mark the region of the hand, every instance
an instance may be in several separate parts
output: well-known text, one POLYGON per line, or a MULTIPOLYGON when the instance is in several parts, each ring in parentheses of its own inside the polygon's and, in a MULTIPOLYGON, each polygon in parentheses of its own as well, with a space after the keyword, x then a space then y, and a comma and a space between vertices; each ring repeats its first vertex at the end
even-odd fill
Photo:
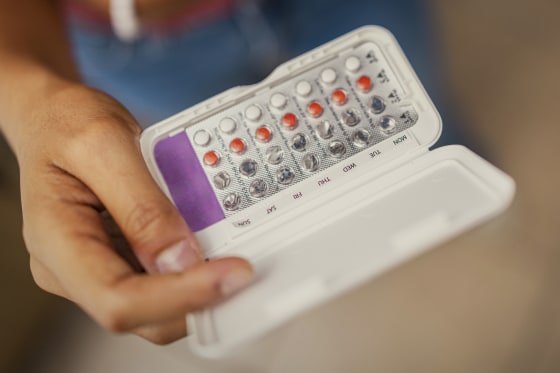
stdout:
POLYGON ((115 332, 133 332, 157 344, 168 343, 186 335, 184 315, 213 303, 246 285, 252 278, 251 265, 239 258, 226 258, 204 263, 196 239, 174 207, 153 181, 143 161, 138 145, 139 127, 125 108, 103 93, 77 84, 66 82, 53 87, 43 101, 32 106, 11 140, 20 165, 22 202, 24 221, 24 238, 30 254, 30 265, 35 280, 41 288, 75 302, 105 328, 115 332), (147 274, 135 271, 134 266, 117 253, 104 225, 101 212, 106 210, 114 219, 147 274))

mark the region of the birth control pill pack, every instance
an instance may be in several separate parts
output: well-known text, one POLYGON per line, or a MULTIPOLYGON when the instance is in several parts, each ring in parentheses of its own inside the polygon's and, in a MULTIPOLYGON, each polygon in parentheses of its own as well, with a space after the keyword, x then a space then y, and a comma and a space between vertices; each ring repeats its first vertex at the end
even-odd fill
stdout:
POLYGON ((281 65, 262 82, 253 85, 233 88, 148 128, 141 137, 142 151, 152 175, 176 206, 200 241, 208 258, 235 255, 243 256, 254 264, 258 276, 254 285, 221 304, 189 316, 190 344, 203 355, 220 355, 256 338, 300 313, 335 296, 502 211, 513 197, 514 183, 509 177, 464 147, 449 146, 429 151, 440 135, 442 126, 440 117, 393 36, 382 27, 368 26, 356 30, 281 65))

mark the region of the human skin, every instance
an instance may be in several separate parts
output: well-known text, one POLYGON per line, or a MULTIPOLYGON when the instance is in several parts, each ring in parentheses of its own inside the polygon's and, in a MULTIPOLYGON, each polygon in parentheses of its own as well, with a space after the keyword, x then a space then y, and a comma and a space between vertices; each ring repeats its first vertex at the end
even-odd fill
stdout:
POLYGON ((52 0, 36 0, 20 1, 0 0, 0 129, 17 157, 20 173, 24 239, 30 256, 31 272, 38 286, 47 291, 73 301, 108 331, 134 333, 158 344, 165 344, 185 336, 185 314, 211 305, 247 285, 253 277, 252 265, 240 258, 225 258, 204 262, 197 240, 172 204, 153 181, 143 161, 139 147, 140 128, 126 108, 104 93, 82 85, 71 56, 57 2, 52 0), (107 230, 103 215, 112 217, 145 271, 141 272, 118 252, 107 230))

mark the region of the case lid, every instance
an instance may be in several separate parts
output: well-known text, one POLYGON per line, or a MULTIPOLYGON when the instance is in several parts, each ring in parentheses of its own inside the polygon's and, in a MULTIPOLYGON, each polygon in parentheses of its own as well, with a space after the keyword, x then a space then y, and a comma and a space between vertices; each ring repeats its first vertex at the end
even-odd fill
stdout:
POLYGON ((354 186, 354 192, 329 202, 318 200, 313 205, 283 220, 283 229, 264 230, 258 235, 259 239, 239 243, 245 252, 262 252, 265 247, 267 252, 252 258, 257 274, 255 283, 247 289, 210 309, 187 316, 189 330, 193 333, 189 338, 189 342, 196 352, 209 357, 225 354, 236 346, 256 338, 297 314, 332 298, 340 293, 388 270, 403 261, 499 213, 509 204, 514 192, 514 184, 511 178, 464 147, 453 145, 426 152, 401 164, 381 177, 372 172, 370 180, 359 179, 354 186))

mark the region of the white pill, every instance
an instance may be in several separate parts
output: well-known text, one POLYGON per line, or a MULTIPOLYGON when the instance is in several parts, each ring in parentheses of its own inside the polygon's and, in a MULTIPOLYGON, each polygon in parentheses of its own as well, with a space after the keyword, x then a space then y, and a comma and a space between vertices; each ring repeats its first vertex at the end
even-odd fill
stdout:
POLYGON ((321 73, 321 79, 324 83, 329 84, 331 84, 335 82, 337 78, 337 74, 335 70, 331 68, 325 68, 321 73))
POLYGON ((199 146, 204 146, 208 145, 211 139, 210 135, 207 131, 203 130, 198 130, 194 135, 194 143, 199 146))
POLYGON ((351 56, 346 59, 345 64, 346 69, 352 72, 355 72, 360 69, 361 65, 361 63, 358 57, 354 56, 351 56))
POLYGON ((296 93, 301 96, 305 97, 309 95, 311 93, 312 89, 312 88, 311 84, 307 81, 299 81, 296 85, 296 93))
POLYGON ((248 107, 247 107, 245 111, 245 117, 251 121, 256 121, 260 119, 262 114, 262 112, 260 108, 256 105, 252 105, 248 107))
POLYGON ((287 99, 285 95, 281 93, 276 93, 271 96, 270 101, 270 105, 274 107, 274 108, 281 109, 285 107, 287 103, 287 99))
POLYGON ((231 118, 227 117, 225 118, 224 118, 220 121, 219 126, 220 130, 224 133, 229 134, 235 131, 236 127, 236 122, 231 118))

